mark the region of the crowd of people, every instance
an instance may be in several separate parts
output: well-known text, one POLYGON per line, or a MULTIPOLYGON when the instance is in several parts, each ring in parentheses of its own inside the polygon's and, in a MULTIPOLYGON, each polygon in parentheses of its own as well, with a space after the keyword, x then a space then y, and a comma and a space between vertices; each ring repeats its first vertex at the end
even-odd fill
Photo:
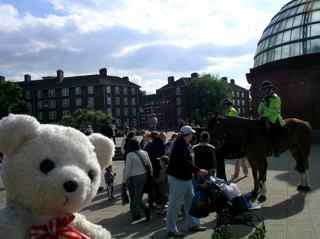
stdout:
POLYGON ((172 133, 169 140, 164 132, 151 131, 153 132, 146 131, 139 143, 134 131, 130 131, 124 139, 121 145, 121 151, 124 156, 125 163, 123 173, 123 186, 128 189, 130 201, 130 210, 132 221, 140 220, 144 216, 147 221, 151 219, 151 215, 155 213, 166 217, 167 224, 166 225, 169 236, 174 237, 181 237, 185 235, 177 229, 177 223, 178 213, 183 209, 186 225, 190 231, 200 231, 206 229, 201 227, 199 219, 191 217, 188 213, 190 209, 194 193, 192 180, 194 176, 214 175, 216 170, 216 165, 215 148, 210 143, 210 137, 208 132, 201 132, 200 141, 197 145, 191 145, 195 132, 193 128, 189 126, 183 126, 178 133, 172 133), (147 195, 147 205, 144 203, 143 196, 145 192, 147 195))
MULTIPOLYGON (((209 132, 203 131, 195 144, 194 136, 196 132, 190 125, 182 125, 178 133, 173 133, 168 140, 166 133, 156 131, 158 121, 154 115, 151 130, 145 132, 141 141, 139 142, 135 131, 128 131, 121 144, 121 151, 124 158, 123 181, 123 191, 129 191, 130 212, 133 221, 141 220, 144 215, 146 221, 150 220, 154 210, 160 215, 166 216, 166 226, 169 237, 184 237, 185 235, 177 229, 177 220, 179 212, 183 212, 186 226, 189 231, 201 231, 207 229, 200 226, 200 220, 191 216, 190 217, 189 212, 194 194, 193 179, 206 175, 215 176, 217 168, 216 153, 215 147, 210 144, 211 141, 209 132), (143 202, 143 194, 147 194, 147 203, 143 202)), ((262 87, 265 96, 263 101, 259 107, 259 112, 264 120, 270 118, 270 120, 266 121, 267 128, 271 128, 275 124, 281 125, 282 119, 280 114, 279 105, 281 105, 279 98, 272 89, 272 84, 265 82, 262 87)), ((234 173, 229 181, 235 180, 239 177, 241 166, 245 177, 248 176, 248 170, 246 158, 241 158, 236 161, 234 173)), ((109 198, 113 199, 113 183, 115 175, 110 167, 105 170, 105 181, 109 198)), ((224 115, 227 117, 238 117, 239 113, 235 108, 231 100, 226 99, 224 102, 224 115)), ((92 133, 92 127, 88 126, 86 134, 92 133)), ((114 126, 111 130, 114 138, 114 126)))

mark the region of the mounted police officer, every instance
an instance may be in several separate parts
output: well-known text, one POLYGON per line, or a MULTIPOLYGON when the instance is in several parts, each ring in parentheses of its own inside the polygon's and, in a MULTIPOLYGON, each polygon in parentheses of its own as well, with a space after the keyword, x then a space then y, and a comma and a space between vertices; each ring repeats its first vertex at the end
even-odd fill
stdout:
POLYGON ((280 155, 279 148, 277 141, 278 136, 281 132, 285 124, 285 123, 281 115, 281 98, 274 92, 273 85, 270 81, 264 81, 261 87, 261 91, 263 98, 258 108, 258 113, 265 123, 267 130, 272 142, 274 156, 278 157, 280 155))
POLYGON ((227 99, 226 98, 223 102, 224 110, 224 115, 228 117, 237 117, 239 116, 239 112, 237 110, 234 106, 234 105, 231 100, 227 99))

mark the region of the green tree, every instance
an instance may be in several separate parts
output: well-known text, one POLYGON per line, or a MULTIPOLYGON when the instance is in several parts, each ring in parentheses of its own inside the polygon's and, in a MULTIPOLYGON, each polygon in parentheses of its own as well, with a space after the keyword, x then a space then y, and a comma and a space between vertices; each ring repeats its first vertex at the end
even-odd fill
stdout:
POLYGON ((5 116, 9 114, 7 113, 25 113, 27 112, 26 105, 23 98, 23 90, 17 83, 8 81, 0 81, 0 118, 4 117, 5 116))
POLYGON ((91 125, 95 131, 100 131, 102 127, 103 126, 111 122, 111 116, 108 114, 102 111, 97 111, 89 109, 80 109, 76 111, 71 115, 67 115, 62 118, 62 120, 61 124, 68 126, 74 127, 79 129, 83 129, 88 126, 86 125, 91 125))
POLYGON ((222 112, 222 100, 231 96, 231 90, 226 82, 222 81, 217 75, 206 74, 196 79, 193 79, 187 87, 185 97, 185 111, 189 120, 195 121, 203 125, 207 122, 208 116, 209 113, 222 112))

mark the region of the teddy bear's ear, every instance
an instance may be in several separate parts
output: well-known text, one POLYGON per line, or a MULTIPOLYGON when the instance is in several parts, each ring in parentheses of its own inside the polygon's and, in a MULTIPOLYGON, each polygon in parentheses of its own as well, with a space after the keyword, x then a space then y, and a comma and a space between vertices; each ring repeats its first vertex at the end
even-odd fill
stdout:
POLYGON ((27 115, 19 115, 11 114, 5 117, 0 120, 0 151, 4 154, 9 154, 15 151, 20 145, 29 140, 35 137, 39 133, 40 124, 34 117, 27 115))
POLYGON ((95 147, 96 154, 101 167, 103 168, 108 166, 111 165, 113 156, 114 156, 115 150, 115 146, 112 140, 107 137, 106 137, 101 134, 97 133, 94 133, 89 136, 89 139, 91 142, 95 147))

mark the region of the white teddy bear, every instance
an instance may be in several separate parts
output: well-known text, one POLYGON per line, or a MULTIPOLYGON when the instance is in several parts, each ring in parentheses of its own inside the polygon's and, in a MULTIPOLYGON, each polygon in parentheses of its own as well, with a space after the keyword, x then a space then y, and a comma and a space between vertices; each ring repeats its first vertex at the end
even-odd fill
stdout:
POLYGON ((40 124, 35 118, 25 115, 10 115, 0 120, 0 150, 4 155, 2 174, 2 178, 6 189, 7 201, 6 207, 0 210, 0 238, 13 239, 105 239, 111 238, 109 231, 88 221, 84 216, 76 213, 93 199, 100 185, 101 173, 101 168, 110 165, 114 152, 114 144, 110 139, 98 134, 93 134, 88 137, 76 129, 62 126, 40 124))

